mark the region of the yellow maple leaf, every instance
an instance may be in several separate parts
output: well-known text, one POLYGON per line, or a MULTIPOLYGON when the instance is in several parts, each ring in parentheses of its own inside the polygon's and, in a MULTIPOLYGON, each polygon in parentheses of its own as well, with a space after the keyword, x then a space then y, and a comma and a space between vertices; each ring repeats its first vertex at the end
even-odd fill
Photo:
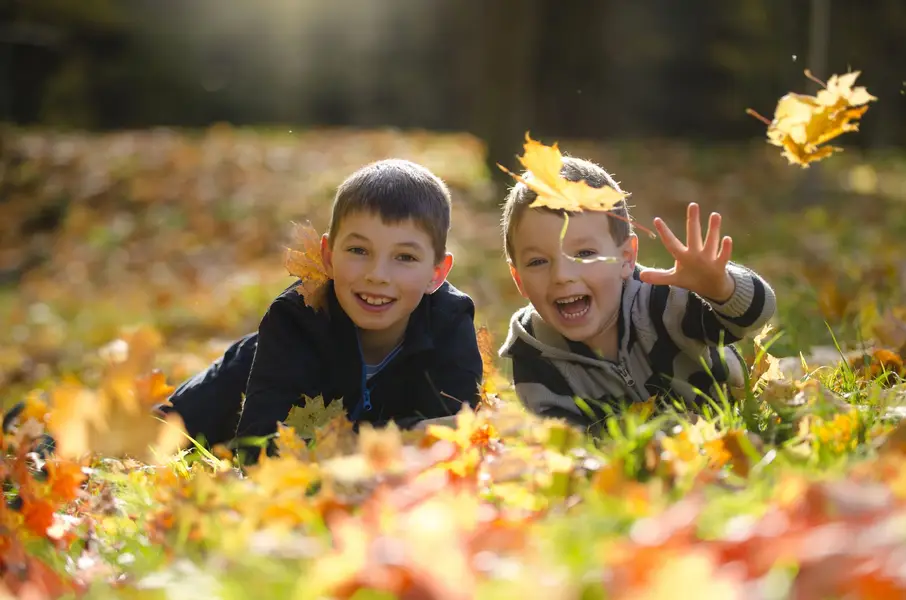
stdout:
POLYGON ((523 176, 516 175, 498 163, 499 168, 536 193, 538 197, 530 206, 531 208, 544 207, 571 212, 580 212, 586 209, 604 211, 611 210, 628 195, 611 187, 593 188, 583 181, 577 182, 568 181, 560 173, 564 159, 556 143, 552 146, 547 146, 530 138, 527 132, 523 156, 517 158, 527 171, 523 176))
POLYGON ((284 422, 287 427, 291 427, 298 436, 307 439, 314 439, 316 431, 336 418, 342 417, 346 419, 346 412, 341 399, 334 400, 325 406, 323 397, 319 395, 314 398, 305 397, 304 406, 293 406, 284 422))
POLYGON ((858 121, 868 109, 868 102, 876 100, 864 87, 852 88, 860 72, 852 72, 841 75, 832 75, 826 84, 814 78, 807 70, 807 76, 823 86, 816 96, 792 93, 786 94, 778 101, 773 120, 769 120, 748 108, 747 113, 758 118, 768 125, 767 135, 769 143, 783 148, 783 156, 792 164, 798 164, 804 168, 837 152, 843 148, 822 145, 844 133, 858 131, 858 121))
POLYGON ((293 238, 293 247, 287 248, 284 264, 289 274, 300 279, 301 283, 295 290, 302 295, 306 305, 316 310, 323 309, 324 302, 325 285, 329 279, 322 258, 320 248, 320 241, 321 237, 310 223, 303 225, 294 223, 293 238))

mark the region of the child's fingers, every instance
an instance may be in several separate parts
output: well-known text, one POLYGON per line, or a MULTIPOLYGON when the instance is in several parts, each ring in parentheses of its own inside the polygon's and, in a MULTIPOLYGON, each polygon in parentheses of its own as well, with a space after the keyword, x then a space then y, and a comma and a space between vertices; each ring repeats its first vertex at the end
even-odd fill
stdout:
POLYGON ((731 257, 732 249, 732 240, 730 236, 725 236, 721 243, 720 251, 717 257, 717 260, 720 264, 725 265, 728 263, 731 257))
POLYGON ((669 285, 673 283, 675 278, 675 270, 673 269, 668 270, 658 269, 645 269, 640 272, 640 281, 653 285, 669 285))
POLYGON ((687 232, 687 236, 686 244, 689 250, 693 252, 699 252, 702 248, 702 240, 700 218, 699 211, 699 207, 695 202, 688 204, 687 213, 687 220, 686 224, 687 232))
POLYGON ((720 238, 721 215, 715 212, 710 215, 708 227, 703 249, 706 256, 713 257, 717 255, 719 250, 720 238))
POLYGON ((662 243, 674 258, 676 258, 682 253, 686 251, 686 247, 682 243, 673 233, 672 231, 663 220, 655 217, 654 222, 655 227, 660 235, 662 243))

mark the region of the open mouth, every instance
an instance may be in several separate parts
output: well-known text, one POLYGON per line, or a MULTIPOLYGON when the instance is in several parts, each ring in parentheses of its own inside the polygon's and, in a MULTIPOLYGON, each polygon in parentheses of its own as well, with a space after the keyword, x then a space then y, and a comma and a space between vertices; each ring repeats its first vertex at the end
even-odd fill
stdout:
POLYGON ((356 293, 355 296, 361 306, 367 310, 372 311, 380 311, 385 310, 392 306, 396 301, 396 299, 386 296, 361 293, 356 293))
POLYGON ((555 305, 560 315, 563 319, 570 320, 581 318, 590 310, 591 297, 587 295, 575 295, 555 300, 555 305))

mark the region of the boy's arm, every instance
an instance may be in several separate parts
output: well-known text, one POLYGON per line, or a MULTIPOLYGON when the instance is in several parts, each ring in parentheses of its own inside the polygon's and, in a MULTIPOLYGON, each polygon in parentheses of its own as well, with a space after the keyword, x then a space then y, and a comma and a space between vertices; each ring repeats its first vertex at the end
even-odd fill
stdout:
POLYGON ((300 321, 306 317, 300 312, 308 309, 300 306, 288 298, 280 297, 273 302, 260 322, 257 348, 249 377, 245 400, 237 428, 237 437, 269 435, 276 432, 278 422, 286 419, 293 405, 304 395, 311 397, 318 395, 319 385, 320 362, 316 349, 300 321))
POLYGON ((472 315, 462 317, 453 327, 448 338, 436 341, 436 358, 434 364, 426 372, 429 386, 435 393, 424 416, 428 418, 440 417, 457 414, 464 403, 473 408, 477 405, 479 398, 479 388, 482 378, 483 365, 478 346, 476 332, 472 315))
POLYGON ((753 271, 735 263, 728 263, 727 270, 736 285, 732 294, 725 302, 717 302, 678 286, 652 285, 650 291, 649 310, 656 329, 661 325, 679 347, 726 344, 737 342, 751 332, 759 330, 774 314, 776 307, 776 298, 773 290, 767 282, 753 271))

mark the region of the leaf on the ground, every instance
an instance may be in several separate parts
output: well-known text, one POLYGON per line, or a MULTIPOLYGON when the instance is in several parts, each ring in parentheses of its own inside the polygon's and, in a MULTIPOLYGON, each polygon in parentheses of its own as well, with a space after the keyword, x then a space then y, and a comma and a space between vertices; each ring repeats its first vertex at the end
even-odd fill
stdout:
POLYGON ((151 463, 172 453, 186 443, 184 424, 179 414, 171 413, 162 421, 152 413, 152 407, 165 400, 172 389, 161 374, 153 369, 155 352, 161 343, 161 335, 153 328, 143 327, 128 333, 100 350, 103 363, 101 383, 98 390, 89 389, 74 379, 67 380, 50 391, 51 409, 48 421, 48 428, 57 441, 57 452, 63 457, 76 459, 92 452, 109 457, 134 457, 151 463))
POLYGON ((290 410, 288 417, 283 422, 288 427, 292 427, 296 434, 304 439, 313 439, 317 430, 338 418, 346 418, 346 412, 342 400, 336 399, 325 405, 324 398, 320 395, 314 398, 305 397, 303 406, 294 405, 290 410))
POLYGON ((584 210, 592 210, 605 211, 613 209, 627 194, 607 186, 595 189, 583 181, 573 182, 566 179, 561 175, 562 161, 563 157, 556 143, 551 147, 534 140, 527 133, 523 156, 518 159, 526 170, 523 176, 515 174, 498 164, 499 168, 536 193, 538 197, 530 206, 534 208, 542 207, 573 212, 580 212, 584 210))
POLYGON ((296 289, 298 293, 302 295, 306 305, 316 310, 322 309, 324 305, 325 285, 329 280, 323 261, 320 249, 321 237, 311 223, 303 225, 294 223, 293 236, 293 246, 286 249, 285 266, 289 274, 300 279, 301 283, 296 289))

